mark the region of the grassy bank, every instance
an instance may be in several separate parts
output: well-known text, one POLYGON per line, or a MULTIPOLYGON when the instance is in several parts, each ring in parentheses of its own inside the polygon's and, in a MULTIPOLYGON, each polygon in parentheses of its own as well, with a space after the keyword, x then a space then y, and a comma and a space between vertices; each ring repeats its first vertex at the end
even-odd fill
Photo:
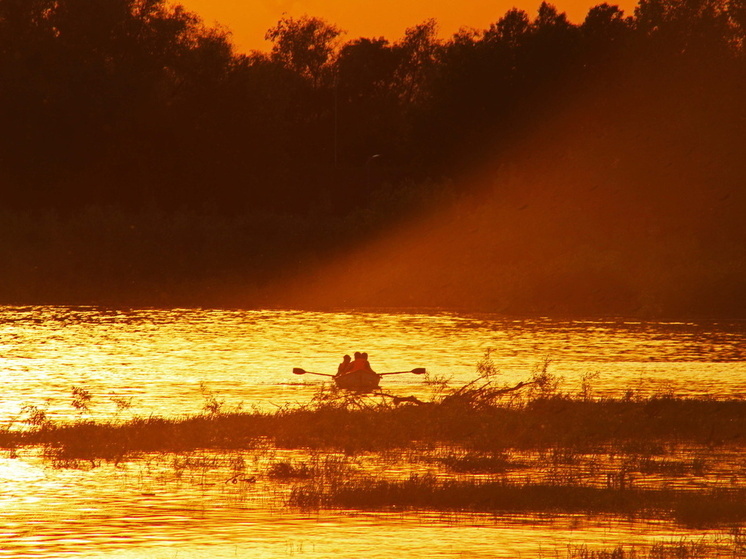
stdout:
POLYGON ((395 405, 386 400, 377 402, 357 400, 323 404, 274 412, 210 413, 171 419, 156 417, 98 423, 85 420, 63 425, 43 422, 23 430, 6 429, 0 433, 0 447, 9 448, 25 445, 46 445, 70 452, 101 457, 122 456, 132 452, 184 450, 199 448, 250 448, 260 441, 268 441, 282 448, 314 448, 354 452, 418 446, 455 445, 468 449, 495 451, 506 448, 533 449, 560 447, 591 449, 606 445, 652 445, 658 443, 688 443, 712 446, 743 444, 746 431, 746 401, 657 397, 640 400, 586 400, 564 396, 536 399, 521 405, 508 403, 478 406, 468 400, 445 398, 435 402, 395 405))

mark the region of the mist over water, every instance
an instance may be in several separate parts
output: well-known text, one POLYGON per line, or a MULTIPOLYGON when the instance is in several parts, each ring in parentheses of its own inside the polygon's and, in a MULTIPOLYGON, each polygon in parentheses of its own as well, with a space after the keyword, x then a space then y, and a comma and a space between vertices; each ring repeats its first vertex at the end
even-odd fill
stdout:
MULTIPOLYGON (((741 216, 746 212, 746 198, 739 179, 745 165, 733 146, 740 144, 738 128, 723 124, 736 113, 733 87, 721 79, 709 80, 707 90, 699 86, 709 74, 700 64, 683 64, 666 75, 642 73, 643 63, 618 63, 604 75, 580 84, 558 87, 555 101, 538 109, 533 121, 525 122, 525 133, 513 145, 480 149, 489 155, 445 188, 449 193, 411 222, 386 233, 352 253, 317 267, 313 282, 306 272, 291 288, 290 303, 300 305, 402 306, 486 310, 516 315, 679 317, 738 317, 746 310, 746 233, 741 216)), ((276 294, 282 301, 284 285, 276 294)))

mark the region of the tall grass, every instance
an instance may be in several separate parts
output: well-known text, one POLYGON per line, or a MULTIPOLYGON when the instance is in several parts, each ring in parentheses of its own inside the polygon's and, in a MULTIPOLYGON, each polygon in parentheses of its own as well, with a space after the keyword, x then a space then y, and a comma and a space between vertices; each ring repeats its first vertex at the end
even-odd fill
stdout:
POLYGON ((574 448, 582 451, 612 444, 622 448, 653 448, 662 444, 687 443, 715 446, 744 443, 746 428, 746 401, 666 397, 594 400, 559 394, 529 398, 519 403, 514 398, 503 403, 493 389, 461 388, 428 403, 398 405, 348 396, 340 400, 318 401, 306 407, 280 409, 274 412, 224 410, 220 399, 211 393, 206 396, 204 413, 176 418, 150 417, 94 422, 83 417, 71 424, 52 423, 41 408, 26 408, 26 429, 0 431, 0 448, 40 444, 61 448, 70 453, 89 453, 104 457, 139 451, 251 447, 261 440, 271 440, 276 446, 290 448, 305 447, 342 450, 349 452, 411 447, 414 443, 426 445, 456 445, 478 452, 498 452, 507 448, 527 449, 574 448))
POLYGON ((398 481, 367 479, 355 479, 326 487, 299 485, 291 496, 290 505, 306 508, 328 507, 345 509, 388 510, 416 509, 508 513, 605 514, 611 514, 634 518, 668 518, 686 525, 699 527, 746 522, 746 489, 713 490, 708 492, 690 492, 667 489, 648 490, 613 487, 601 488, 579 485, 545 484, 474 480, 465 481, 451 480, 442 481, 431 475, 413 475, 409 479, 398 481))
MULTIPOLYGON (((313 400, 304 406, 281 408, 273 412, 225 408, 224 400, 202 384, 203 410, 195 415, 172 418, 155 417, 123 419, 119 413, 129 402, 119 402, 116 415, 109 421, 95 422, 87 418, 92 396, 84 387, 73 386, 72 401, 80 416, 74 423, 62 424, 51 421, 43 408, 25 406, 20 420, 24 429, 0 429, 0 447, 13 448, 23 445, 44 445, 57 456, 116 459, 129 453, 159 451, 180 451, 202 448, 249 448, 268 442, 278 447, 341 450, 349 453, 421 446, 456 446, 472 453, 470 466, 461 458, 462 468, 501 467, 496 458, 504 449, 570 449, 574 452, 588 452, 611 445, 622 451, 650 454, 649 450, 664 445, 687 443, 712 446, 743 444, 746 431, 746 401, 741 399, 678 398, 670 394, 652 396, 594 399, 590 378, 585 378, 579 394, 560 392, 561 380, 549 371, 549 361, 544 361, 527 380, 512 386, 498 385, 496 369, 488 351, 477 365, 477 378, 461 386, 450 388, 445 380, 433 380, 434 393, 430 401, 404 398, 371 397, 322 387, 313 400)), ((682 468, 683 464, 650 460, 640 464, 649 471, 682 468)))
POLYGON ((566 555, 567 559, 691 559, 736 558, 746 557, 746 549, 742 548, 735 538, 730 538, 725 541, 709 541, 702 538, 697 539, 683 539, 676 541, 658 542, 648 547, 642 548, 630 545, 619 545, 612 549, 591 549, 586 545, 570 546, 566 555))

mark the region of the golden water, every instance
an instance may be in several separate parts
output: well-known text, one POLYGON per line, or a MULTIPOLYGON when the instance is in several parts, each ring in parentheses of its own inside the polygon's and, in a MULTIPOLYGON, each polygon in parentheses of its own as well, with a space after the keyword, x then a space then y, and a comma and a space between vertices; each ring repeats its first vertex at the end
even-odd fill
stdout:
MULTIPOLYGON (((546 357, 552 360, 551 371, 563 377, 566 391, 576 390, 584 373, 599 373, 593 384, 602 393, 620 393, 630 388, 647 392, 672 390, 680 394, 746 395, 746 323, 646 323, 619 320, 557 321, 546 319, 517 320, 449 313, 397 313, 188 310, 118 310, 48 307, 18 308, 0 307, 0 367, 4 389, 0 410, 0 423, 17 419, 22 405, 29 404, 46 409, 51 419, 76 419, 80 414, 70 405, 72 385, 91 391, 93 417, 111 417, 117 410, 114 398, 133 398, 129 413, 144 416, 152 414, 170 416, 200 412, 203 404, 199 383, 203 383, 228 405, 260 406, 266 408, 309 400, 324 377, 292 374, 293 366, 320 373, 333 373, 344 352, 369 351, 373 367, 380 373, 426 367, 431 374, 452 378, 455 384, 473 377, 476 364, 489 347, 500 372, 499 380, 509 383, 525 380, 546 357)), ((414 375, 386 376, 384 387, 398 393, 422 392, 422 378, 414 375)))
MULTIPOLYGON (((611 549, 620 543, 637 545, 685 537, 713 537, 705 531, 683 529, 664 522, 627 521, 611 517, 589 517, 582 515, 505 515, 441 513, 328 511, 305 513, 285 507, 283 490, 261 477, 251 482, 230 483, 234 473, 224 455, 206 451, 183 455, 148 455, 117 465, 106 463, 71 469, 52 467, 30 451, 24 451, 19 457, 0 459, 0 506, 0 557, 60 558, 68 556, 98 558, 219 558, 352 557, 382 559, 397 555, 405 557, 555 557, 571 545, 587 544, 596 549, 611 549)), ((249 472, 256 465, 249 461, 249 472)))
MULTIPOLYGON (((627 390, 746 397, 746 325, 742 323, 647 323, 619 320, 556 321, 547 319, 511 320, 494 316, 431 312, 412 313, 188 310, 124 310, 50 307, 0 308, 0 368, 4 388, 0 406, 0 422, 18 427, 26 404, 44 410, 52 420, 191 414, 200 412, 205 402, 199 386, 203 382, 227 408, 256 406, 266 409, 310 400, 323 377, 293 376, 292 367, 332 374, 342 354, 368 350, 374 369, 383 372, 424 367, 457 383, 473 378, 475 366, 488 347, 505 384, 525 380, 546 357, 552 360, 551 371, 564 378, 562 390, 576 391, 584 374, 599 373, 593 384, 599 394, 622 394, 627 390), (72 406, 71 386, 86 388, 92 396, 87 415, 72 406), (131 398, 131 408, 121 410, 115 402, 131 398)), ((0 557, 212 558, 233 557, 551 557, 573 543, 603 547, 696 534, 662 523, 627 522, 564 516, 555 518, 476 515, 454 517, 417 513, 347 513, 342 511, 307 514, 285 508, 281 488, 260 479, 255 483, 228 483, 232 465, 205 454, 199 467, 179 468, 179 456, 147 456, 121 464, 100 463, 61 469, 38 456, 39 449, 22 449, 18 455, 0 454, 0 557)), ((384 377, 388 393, 428 395, 420 376, 402 375, 384 377)))

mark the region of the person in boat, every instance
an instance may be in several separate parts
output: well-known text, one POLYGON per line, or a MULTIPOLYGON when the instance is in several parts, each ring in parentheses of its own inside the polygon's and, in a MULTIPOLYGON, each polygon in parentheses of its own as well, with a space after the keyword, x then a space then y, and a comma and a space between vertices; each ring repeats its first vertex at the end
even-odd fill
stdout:
POLYGON ((367 352, 362 352, 362 357, 366 364, 366 370, 371 373, 375 374, 375 372, 372 368, 369 361, 368 354, 367 352))
POLYGON ((338 366, 338 370, 335 376, 341 376, 350 371, 352 365, 352 361, 350 355, 344 355, 343 360, 338 366))
POLYGON ((354 357, 356 358, 352 361, 351 366, 348 372, 353 372, 362 371, 367 372, 374 373, 369 363, 367 353, 355 352, 354 357))

